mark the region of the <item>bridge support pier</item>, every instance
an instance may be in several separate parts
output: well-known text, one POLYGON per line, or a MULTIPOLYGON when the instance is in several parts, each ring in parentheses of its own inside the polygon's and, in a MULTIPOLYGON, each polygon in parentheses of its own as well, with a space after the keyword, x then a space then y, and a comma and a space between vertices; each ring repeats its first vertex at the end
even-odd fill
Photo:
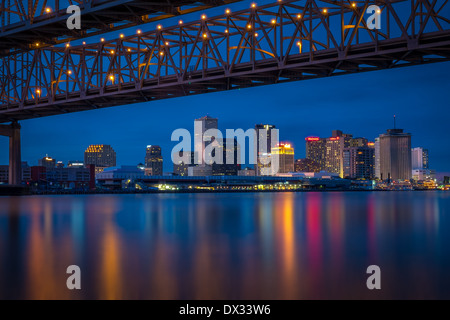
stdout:
POLYGON ((21 127, 18 122, 13 122, 9 125, 0 125, 0 135, 9 137, 9 185, 20 185, 22 179, 21 156, 21 146, 20 131, 21 127))

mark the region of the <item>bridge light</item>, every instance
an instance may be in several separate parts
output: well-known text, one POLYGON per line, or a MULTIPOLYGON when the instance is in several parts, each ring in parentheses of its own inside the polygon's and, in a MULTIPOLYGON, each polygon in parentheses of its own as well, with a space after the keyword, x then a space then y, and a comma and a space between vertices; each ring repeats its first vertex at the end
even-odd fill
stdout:
POLYGON ((251 29, 252 28, 251 24, 248 24, 247 27, 247 29, 251 29))
POLYGON ((182 25, 183 23, 183 21, 181 20, 179 20, 179 24, 182 25))
POLYGON ((129 48, 126 50, 129 52, 131 52, 131 49, 129 48))
POLYGON ((256 3, 252 3, 251 7, 254 8, 256 7, 256 3))
POLYGON ((157 28, 159 30, 163 29, 162 28, 162 25, 158 25, 157 28))
POLYGON ((169 46, 169 42, 165 42, 165 45, 168 46, 169 46))
POLYGON ((356 3, 354 1, 352 4, 352 7, 356 7, 356 3))
POLYGON ((71 46, 70 45, 68 42, 66 45, 67 48, 71 46))
POLYGON ((39 43, 34 44, 38 47, 39 45, 39 43))
POLYGON ((142 31, 139 29, 137 30, 137 34, 141 34, 142 31))
POLYGON ((114 50, 111 50, 110 53, 111 54, 113 55, 115 52, 114 50))
POLYGON ((114 81, 114 76, 112 75, 110 75, 109 78, 111 81, 114 81))
POLYGON ((50 7, 46 7, 46 10, 45 8, 46 13, 51 13, 51 11, 52 11, 50 7))
POLYGON ((299 19, 301 19, 302 15, 301 17, 301 14, 298 14, 297 17, 299 19))
POLYGON ((206 19, 206 15, 204 13, 201 17, 201 19, 205 20, 206 19))
POLYGON ((204 33, 203 36, 203 38, 207 38, 207 33, 204 33))
POLYGON ((73 73, 71 72, 73 71, 69 70, 67 72, 69 75, 73 73))
POLYGON ((276 24, 276 19, 272 19, 271 22, 272 24, 276 24))
POLYGON ((381 10, 378 9, 377 12, 379 15, 381 12, 381 10))
POLYGON ((40 89, 37 89, 36 92, 39 96, 41 92, 40 89))
POLYGON ((226 9, 225 13, 228 14, 232 13, 231 12, 231 10, 230 9, 226 9))
POLYGON ((86 42, 84 41, 81 43, 84 45, 86 45, 86 42))
POLYGON ((228 29, 225 29, 225 33, 228 33, 229 32, 228 29))
POLYGON ((103 38, 101 38, 100 41, 103 42, 106 40, 103 38))
POLYGON ((255 33, 254 36, 257 37, 258 37, 258 33, 255 33))
POLYGON ((120 38, 124 38, 124 34, 120 34, 120 38))
POLYGON ((327 9, 323 9, 322 12, 325 14, 328 12, 327 9))
POLYGON ((163 50, 162 52, 161 50, 160 55, 163 56, 164 54, 163 50))

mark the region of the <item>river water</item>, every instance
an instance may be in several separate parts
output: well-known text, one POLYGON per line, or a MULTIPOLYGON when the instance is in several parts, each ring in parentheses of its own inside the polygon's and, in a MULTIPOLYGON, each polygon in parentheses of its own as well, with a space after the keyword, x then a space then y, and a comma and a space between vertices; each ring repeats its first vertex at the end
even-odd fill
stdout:
POLYGON ((307 299, 450 298, 450 192, 340 192, 250 193, 95 195, 0 197, 0 299, 307 299), (75 264, 81 269, 81 290, 68 290, 66 268, 75 264), (375 264, 381 269, 381 290, 368 290, 366 268, 375 264))

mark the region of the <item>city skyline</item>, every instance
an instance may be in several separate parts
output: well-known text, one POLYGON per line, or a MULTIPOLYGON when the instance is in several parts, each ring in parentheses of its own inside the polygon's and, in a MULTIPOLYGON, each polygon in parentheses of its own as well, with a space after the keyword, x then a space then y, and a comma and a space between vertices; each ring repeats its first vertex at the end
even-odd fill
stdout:
MULTIPOLYGON (((369 77, 365 74, 350 75, 340 78, 338 84, 329 78, 300 83, 292 83, 211 94, 200 97, 188 97, 113 108, 21 122, 22 126, 22 159, 32 164, 47 154, 64 163, 82 157, 81 150, 94 143, 111 144, 118 153, 117 164, 133 164, 143 162, 146 144, 156 144, 161 146, 164 158, 169 159, 171 150, 175 143, 170 141, 171 132, 179 127, 193 131, 193 119, 209 114, 219 119, 219 128, 253 128, 256 123, 274 123, 280 130, 280 141, 290 141, 296 150, 296 159, 305 157, 304 140, 305 136, 328 136, 330 130, 338 129, 373 141, 380 134, 393 127, 392 115, 397 115, 397 127, 412 133, 412 147, 422 147, 428 149, 431 155, 430 165, 438 171, 450 171, 446 164, 450 151, 440 147, 450 136, 445 127, 445 120, 450 114, 445 108, 446 95, 439 85, 446 82, 446 74, 450 69, 450 63, 374 72, 369 77), (167 107, 180 114, 170 122, 162 121, 167 117, 167 107), (301 101, 315 103, 316 107, 301 107, 301 101), (395 90, 388 84, 399 82, 395 90), (330 94, 317 96, 324 89, 330 94), (420 94, 426 89, 430 97, 420 94), (115 130, 114 125, 127 129, 115 130), (416 106, 414 113, 410 111, 412 106, 416 106), (96 112, 102 112, 99 119, 96 112), (346 96, 337 95, 342 91, 346 96), (181 100, 187 107, 180 105, 181 100), (118 118, 124 122, 118 124, 118 118), (299 92, 303 98, 298 99, 299 92), (280 104, 285 108, 280 110, 280 104), (141 114, 152 115, 147 117, 141 114)), ((6 152, 0 153, 0 163, 8 164, 7 137, 0 140, 0 148, 6 152)), ((171 171, 172 163, 165 162, 163 171, 171 171)))

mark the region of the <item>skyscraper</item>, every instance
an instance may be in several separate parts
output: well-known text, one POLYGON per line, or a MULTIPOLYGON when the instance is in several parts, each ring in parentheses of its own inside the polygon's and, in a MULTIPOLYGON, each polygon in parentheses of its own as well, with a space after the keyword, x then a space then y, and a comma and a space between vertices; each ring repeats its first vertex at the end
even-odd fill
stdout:
POLYGON ((381 178, 380 161, 380 140, 379 138, 375 138, 374 146, 375 152, 375 178, 379 179, 381 178))
POLYGON ((272 167, 272 174, 294 172, 294 148, 289 144, 280 142, 277 146, 271 149, 271 153, 272 161, 271 165, 272 167), (279 166, 277 173, 275 170, 274 161, 278 161, 279 166))
MULTIPOLYGON (((332 137, 327 138, 311 137, 306 137, 306 158, 314 161, 319 164, 321 169, 332 173, 336 173, 343 177, 343 149, 349 147, 352 141, 352 134, 345 134, 340 130, 332 130, 332 137)), ((354 144, 356 145, 364 142, 363 138, 357 138, 354 144)))
POLYGON ((262 169, 268 166, 263 159, 269 158, 270 156, 272 145, 272 129, 276 129, 276 125, 264 124, 255 124, 256 138, 256 162, 255 167, 256 175, 261 175, 262 169))
POLYGON ((320 172, 321 170, 319 163, 313 160, 306 158, 304 159, 299 159, 295 160, 294 167, 295 172, 320 172))
POLYGON ((158 176, 162 176, 163 174, 163 159, 161 149, 161 147, 156 145, 148 145, 146 149, 145 163, 145 167, 149 169, 150 169, 151 175, 158 176))
POLYGON ((411 149, 411 134, 403 132, 403 129, 388 129, 386 133, 379 136, 380 146, 380 178, 383 180, 407 180, 411 179, 412 172, 411 149))
POLYGON ((412 169, 429 169, 429 167, 428 150, 421 147, 416 147, 411 150, 412 158, 412 169))
POLYGON ((190 161, 190 163, 186 163, 181 160, 177 163, 173 163, 173 170, 175 175, 184 176, 188 176, 188 169, 189 167, 194 166, 194 153, 191 151, 179 151, 179 157, 182 158, 185 152, 189 157, 190 161))
POLYGON ((90 145, 86 150, 84 154, 84 165, 96 165, 96 173, 98 173, 97 167, 101 168, 112 167, 116 166, 116 153, 110 145, 100 145, 90 145))
POLYGON ((52 158, 47 155, 43 158, 38 160, 38 166, 44 167, 48 169, 52 169, 56 167, 56 160, 52 158))
POLYGON ((344 169, 343 177, 347 178, 358 179, 374 179, 375 156, 374 158, 375 149, 367 146, 363 147, 354 147, 344 148, 343 155, 343 171, 344 169))
POLYGON ((213 152, 221 152, 223 156, 222 157, 222 163, 212 163, 212 171, 213 175, 235 175, 237 176, 241 166, 239 162, 240 152, 239 144, 236 139, 223 139, 223 142, 220 144, 217 140, 213 142, 216 146, 213 152))
POLYGON ((339 174, 340 178, 344 176, 343 163, 343 153, 344 149, 349 147, 352 140, 352 134, 345 134, 339 130, 332 130, 332 137, 326 139, 325 150, 325 171, 339 174))
POLYGON ((194 142, 194 151, 195 163, 205 165, 204 156, 205 148, 216 138, 212 136, 206 132, 211 129, 218 129, 218 118, 213 118, 207 115, 194 121, 194 135, 195 133, 194 142))
POLYGON ((325 168, 325 159, 326 149, 325 147, 326 143, 326 139, 317 137, 310 136, 305 139, 306 143, 306 158, 313 161, 317 163, 320 169, 319 171, 324 170, 325 168))

